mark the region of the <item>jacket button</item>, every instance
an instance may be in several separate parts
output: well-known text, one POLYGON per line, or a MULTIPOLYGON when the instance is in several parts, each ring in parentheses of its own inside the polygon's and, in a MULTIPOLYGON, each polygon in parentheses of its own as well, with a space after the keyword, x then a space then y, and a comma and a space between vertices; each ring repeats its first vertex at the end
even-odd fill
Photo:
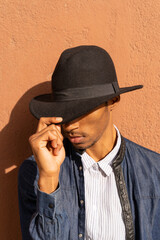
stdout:
POLYGON ((80 200, 81 206, 84 202, 84 200, 80 200))
POLYGON ((55 206, 51 203, 50 202, 48 206, 50 207, 48 208, 53 208, 55 206))
POLYGON ((82 170, 82 166, 80 166, 79 168, 80 172, 82 170))
POLYGON ((79 234, 79 238, 82 238, 83 234, 79 234))

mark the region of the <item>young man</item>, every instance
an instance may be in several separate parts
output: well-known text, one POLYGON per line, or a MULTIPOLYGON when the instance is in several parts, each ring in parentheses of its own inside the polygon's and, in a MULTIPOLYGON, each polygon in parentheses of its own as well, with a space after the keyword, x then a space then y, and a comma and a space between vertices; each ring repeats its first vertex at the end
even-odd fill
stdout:
POLYGON ((155 240, 160 239, 160 188, 159 184, 160 178, 160 163, 158 154, 142 147, 122 137, 118 129, 113 125, 112 112, 115 106, 120 99, 120 94, 141 88, 141 85, 124 88, 119 88, 113 63, 107 52, 103 49, 96 46, 81 46, 65 50, 60 57, 52 77, 52 93, 38 96, 33 99, 30 104, 30 109, 32 113, 39 121, 37 132, 31 136, 29 140, 33 151, 33 156, 23 162, 19 172, 19 200, 21 224, 23 240, 32 239, 36 240, 45 239, 50 240, 54 239, 59 240, 126 240, 155 240))

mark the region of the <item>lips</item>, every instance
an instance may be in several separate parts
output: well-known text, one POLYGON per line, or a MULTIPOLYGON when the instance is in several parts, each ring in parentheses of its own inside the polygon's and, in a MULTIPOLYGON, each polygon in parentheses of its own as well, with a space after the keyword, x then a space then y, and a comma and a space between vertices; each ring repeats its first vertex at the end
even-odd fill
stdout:
POLYGON ((72 143, 76 143, 77 144, 82 142, 84 138, 83 136, 75 136, 73 137, 69 136, 69 139, 72 143))

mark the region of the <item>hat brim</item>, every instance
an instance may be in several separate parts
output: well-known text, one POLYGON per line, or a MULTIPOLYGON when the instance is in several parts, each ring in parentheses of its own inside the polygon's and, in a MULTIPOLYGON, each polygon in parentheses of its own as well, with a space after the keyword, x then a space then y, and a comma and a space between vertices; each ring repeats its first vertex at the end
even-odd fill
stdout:
POLYGON ((52 96, 52 94, 50 94, 40 95, 32 99, 29 105, 30 110, 34 117, 38 119, 42 117, 63 117, 63 121, 59 124, 63 124, 69 122, 70 122, 90 112, 95 108, 96 108, 102 104, 115 97, 121 94, 139 89, 143 87, 143 85, 137 85, 135 86, 122 88, 121 87, 117 93, 110 95, 88 99, 84 99, 68 101, 53 101, 52 96))

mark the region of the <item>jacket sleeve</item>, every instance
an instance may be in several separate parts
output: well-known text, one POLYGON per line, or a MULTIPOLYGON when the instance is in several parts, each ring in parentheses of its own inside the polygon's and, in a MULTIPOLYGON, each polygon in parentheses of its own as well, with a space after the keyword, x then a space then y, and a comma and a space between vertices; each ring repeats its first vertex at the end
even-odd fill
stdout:
POLYGON ((22 164, 19 170, 18 181, 18 189, 19 205, 20 219, 22 235, 22 240, 45 240, 45 239, 49 240, 53 239, 58 240, 65 240, 69 239, 69 223, 68 218, 63 207, 63 201, 61 195, 61 191, 60 186, 53 194, 47 194, 39 190, 37 184, 38 175, 38 171, 36 163, 32 158, 25 160, 22 164))
POLYGON ((154 201, 154 208, 155 208, 153 213, 152 222, 152 239, 155 240, 160 239, 160 197, 158 198, 157 198, 151 201, 154 201))

